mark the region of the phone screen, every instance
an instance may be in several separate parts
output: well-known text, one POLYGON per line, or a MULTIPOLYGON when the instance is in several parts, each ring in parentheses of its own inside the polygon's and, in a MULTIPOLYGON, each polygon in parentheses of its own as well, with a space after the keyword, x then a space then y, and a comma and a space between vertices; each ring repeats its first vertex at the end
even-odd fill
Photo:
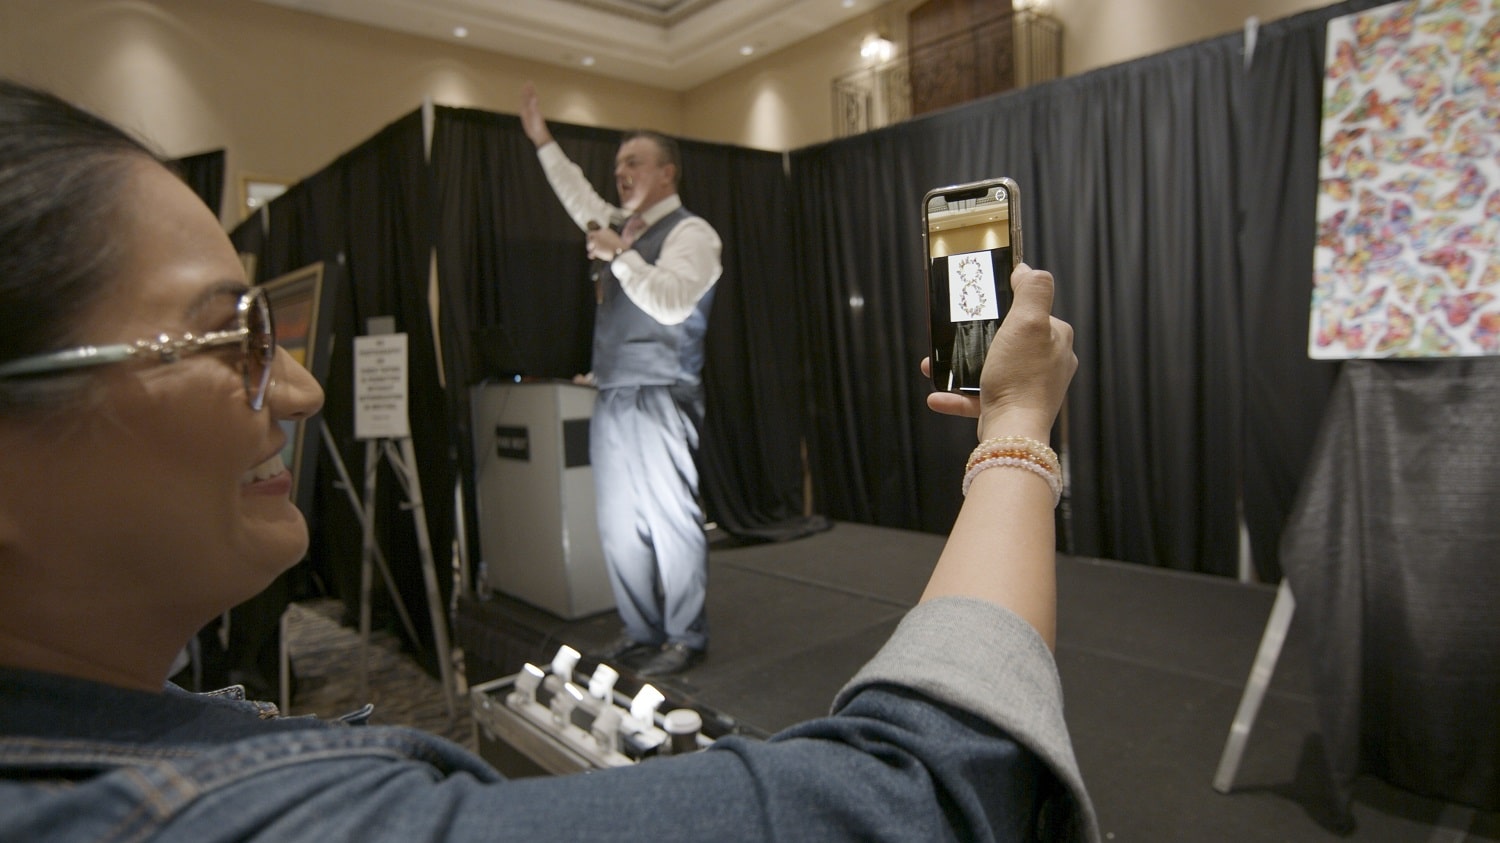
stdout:
POLYGON ((1010 273, 1019 261, 1019 220, 1015 183, 1006 178, 932 191, 926 196, 924 210, 927 250, 932 375, 935 388, 947 391, 977 392, 986 352, 1011 303, 1010 273))

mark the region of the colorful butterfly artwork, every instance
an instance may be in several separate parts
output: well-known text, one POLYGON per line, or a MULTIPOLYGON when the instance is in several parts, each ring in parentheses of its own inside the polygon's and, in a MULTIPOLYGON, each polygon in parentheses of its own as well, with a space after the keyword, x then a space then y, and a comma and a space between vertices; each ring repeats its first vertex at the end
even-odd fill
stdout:
POLYGON ((1393 304, 1387 303, 1383 333, 1375 342, 1374 351, 1381 354, 1388 354, 1398 349, 1406 347, 1414 336, 1415 320, 1411 314, 1393 304))
POLYGON ((1406 237, 1411 230, 1414 218, 1414 213, 1411 205, 1402 199, 1396 198, 1392 200, 1389 220, 1383 233, 1388 238, 1406 237))
POLYGON ((1337 254, 1343 254, 1345 250, 1345 238, 1343 232, 1343 225, 1350 211, 1345 207, 1324 220, 1319 221, 1316 242, 1317 246, 1333 250, 1337 254))
POLYGON ((1464 158, 1482 158, 1488 156, 1493 148, 1491 141, 1493 130, 1476 117, 1460 123, 1454 136, 1452 147, 1454 153, 1464 158))
POLYGON ((1473 24, 1463 16, 1453 16, 1426 20, 1418 27, 1422 33, 1435 36, 1441 43, 1429 46, 1436 47, 1441 46, 1452 54, 1458 54, 1463 48, 1473 28, 1473 24))
POLYGON ((1380 287, 1356 296, 1340 296, 1322 301, 1317 308, 1320 318, 1314 341, 1322 348, 1341 346, 1348 349, 1362 348, 1366 342, 1367 325, 1365 317, 1377 310, 1385 297, 1386 288, 1380 287))
POLYGON ((1312 339, 1320 349, 1334 349, 1346 351, 1363 349, 1366 343, 1366 326, 1362 324, 1347 324, 1331 318, 1325 318, 1320 321, 1312 339))
POLYGON ((1327 194, 1336 201, 1347 201, 1352 195, 1352 185, 1350 179, 1343 177, 1338 177, 1320 180, 1320 191, 1327 194))
POLYGON ((1405 262, 1391 271, 1389 278, 1391 288, 1402 303, 1415 312, 1423 312, 1431 310, 1444 293, 1441 278, 1434 274, 1425 274, 1405 262))
POLYGON ((1500 98, 1500 14, 1496 14, 1487 20, 1474 40, 1461 55, 1459 72, 1454 82, 1454 95, 1463 95, 1472 92, 1482 92, 1486 102, 1492 103, 1500 98))
POLYGON ((1457 122, 1458 118, 1470 110, 1468 105, 1454 99, 1449 99, 1439 104, 1437 109, 1427 121, 1426 126, 1430 138, 1440 145, 1445 144, 1453 125, 1457 122))
POLYGON ((1383 133, 1376 133, 1370 137, 1371 153, 1375 159, 1388 163, 1405 163, 1414 162, 1427 146, 1427 139, 1423 137, 1395 138, 1383 133))
POLYGON ((1390 15, 1372 14, 1360 15, 1354 19, 1353 24, 1356 45, 1362 53, 1374 48, 1378 42, 1391 41, 1398 42, 1406 40, 1413 34, 1417 3, 1402 3, 1390 15))
POLYGON ((1346 160, 1345 172, 1352 180, 1363 181, 1373 179, 1379 175, 1381 170, 1379 164, 1371 159, 1360 147, 1351 150, 1346 160))
POLYGON ((1387 356, 1407 357, 1500 354, 1500 0, 1412 0, 1329 22, 1313 296, 1308 352, 1314 357, 1387 356))
POLYGON ((1348 241, 1354 247, 1334 256, 1331 267, 1337 275, 1351 281, 1345 283, 1353 283, 1353 279, 1361 279, 1367 268, 1371 258, 1370 252, 1366 248, 1361 248, 1362 243, 1358 238, 1348 241))
POLYGON ((1366 91, 1355 106, 1345 114, 1344 123, 1356 123, 1372 119, 1376 120, 1388 131, 1393 131, 1400 126, 1402 118, 1401 103, 1396 100, 1383 97, 1373 88, 1366 91))
POLYGON ((1461 289, 1467 287, 1473 266, 1472 255, 1465 249, 1452 245, 1440 247, 1419 255, 1418 260, 1423 264, 1436 267, 1443 270, 1452 286, 1461 289))
POLYGON ((1488 264, 1478 284, 1482 288, 1500 289, 1500 255, 1492 254, 1489 259, 1488 264))
POLYGON ((1421 357, 1454 356, 1459 350, 1459 345, 1452 335, 1442 328, 1437 320, 1429 320, 1423 326, 1416 345, 1412 348, 1398 354, 1398 356, 1421 357))
POLYGON ((1454 214, 1434 214, 1430 213, 1414 219, 1406 226, 1405 235, 1411 247, 1418 252, 1429 251, 1449 236, 1449 229, 1460 219, 1454 214))
POLYGON ((1392 68, 1410 95, 1404 98, 1409 100, 1418 114, 1425 113, 1446 90, 1444 71, 1447 57, 1437 44, 1425 44, 1406 51, 1393 62, 1392 68))
POLYGON ((1368 132, 1364 127, 1338 130, 1329 140, 1322 145, 1322 158, 1332 170, 1337 170, 1341 168, 1346 154, 1351 151, 1351 146, 1368 132))
POLYGON ((1410 159, 1407 163, 1425 170, 1457 174, 1460 167, 1460 159, 1446 152, 1434 150, 1430 150, 1421 153, 1410 159))
POLYGON ((1389 239, 1378 236, 1363 238, 1360 242, 1360 250, 1367 255, 1368 265, 1376 266, 1388 263, 1398 258, 1403 250, 1403 242, 1399 239, 1389 239))
POLYGON ((1345 40, 1339 42, 1333 49, 1334 57, 1326 76, 1331 79, 1341 79, 1347 81, 1352 78, 1364 83, 1370 82, 1380 67, 1384 66, 1397 51, 1396 45, 1383 45, 1376 47, 1362 47, 1353 42, 1345 40))
POLYGON ((1403 194, 1415 197, 1420 193, 1430 194, 1432 181, 1430 177, 1413 172, 1404 174, 1379 185, 1383 190, 1390 193, 1403 194))
POLYGON ((1338 83, 1333 92, 1325 95, 1323 107, 1323 119, 1330 119, 1341 113, 1353 102, 1354 94, 1354 83, 1346 77, 1338 83))
POLYGON ((1496 250, 1500 245, 1500 220, 1489 218, 1481 222, 1457 227, 1452 232, 1448 240, 1454 244, 1480 250, 1496 250))
POLYGON ((1450 326, 1457 329, 1469 322, 1475 312, 1496 300, 1496 294, 1485 290, 1476 290, 1461 293, 1457 293, 1443 297, 1439 304, 1439 308, 1445 315, 1450 326))
POLYGON ((1500 312, 1487 312, 1479 315, 1475 322, 1471 331, 1471 336, 1478 347, 1486 354, 1500 354, 1500 312))
POLYGON ((1478 167, 1472 164, 1464 168, 1457 185, 1453 190, 1438 196, 1432 196, 1430 190, 1432 184, 1425 184, 1412 194, 1419 205, 1435 210, 1467 209, 1475 206, 1488 186, 1488 181, 1478 167))
POLYGON ((1425 15, 1435 15, 1445 12, 1459 12, 1471 15, 1476 15, 1482 10, 1480 0, 1429 0, 1420 11, 1425 15))
POLYGON ((1386 220, 1387 200, 1380 194, 1373 190, 1362 188, 1358 191, 1358 213, 1345 229, 1346 236, 1357 239, 1371 237, 1386 220))

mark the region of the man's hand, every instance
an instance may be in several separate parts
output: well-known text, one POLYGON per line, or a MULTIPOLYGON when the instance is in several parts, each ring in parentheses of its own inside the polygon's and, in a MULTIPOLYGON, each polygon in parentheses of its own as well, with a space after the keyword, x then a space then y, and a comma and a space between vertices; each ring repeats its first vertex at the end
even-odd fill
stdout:
POLYGON ((553 138, 541 113, 538 98, 534 84, 529 81, 522 86, 520 101, 520 116, 524 132, 538 149, 549 143, 553 142, 553 138))

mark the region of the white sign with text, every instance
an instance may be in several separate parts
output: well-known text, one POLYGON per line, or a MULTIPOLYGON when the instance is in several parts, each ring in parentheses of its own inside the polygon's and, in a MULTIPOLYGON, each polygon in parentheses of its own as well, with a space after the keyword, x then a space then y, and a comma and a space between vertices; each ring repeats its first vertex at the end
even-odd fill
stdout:
POLYGON ((355 435, 358 440, 385 438, 397 439, 410 437, 408 410, 408 336, 404 333, 355 337, 354 342, 355 370, 355 435))

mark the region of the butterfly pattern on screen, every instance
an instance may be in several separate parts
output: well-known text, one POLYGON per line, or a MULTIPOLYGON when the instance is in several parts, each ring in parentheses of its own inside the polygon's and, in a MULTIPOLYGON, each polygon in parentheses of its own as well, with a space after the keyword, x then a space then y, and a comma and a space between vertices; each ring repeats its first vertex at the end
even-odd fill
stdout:
POLYGON ((1320 359, 1500 355, 1500 0, 1408 0, 1331 21, 1328 26, 1309 354, 1320 359))

